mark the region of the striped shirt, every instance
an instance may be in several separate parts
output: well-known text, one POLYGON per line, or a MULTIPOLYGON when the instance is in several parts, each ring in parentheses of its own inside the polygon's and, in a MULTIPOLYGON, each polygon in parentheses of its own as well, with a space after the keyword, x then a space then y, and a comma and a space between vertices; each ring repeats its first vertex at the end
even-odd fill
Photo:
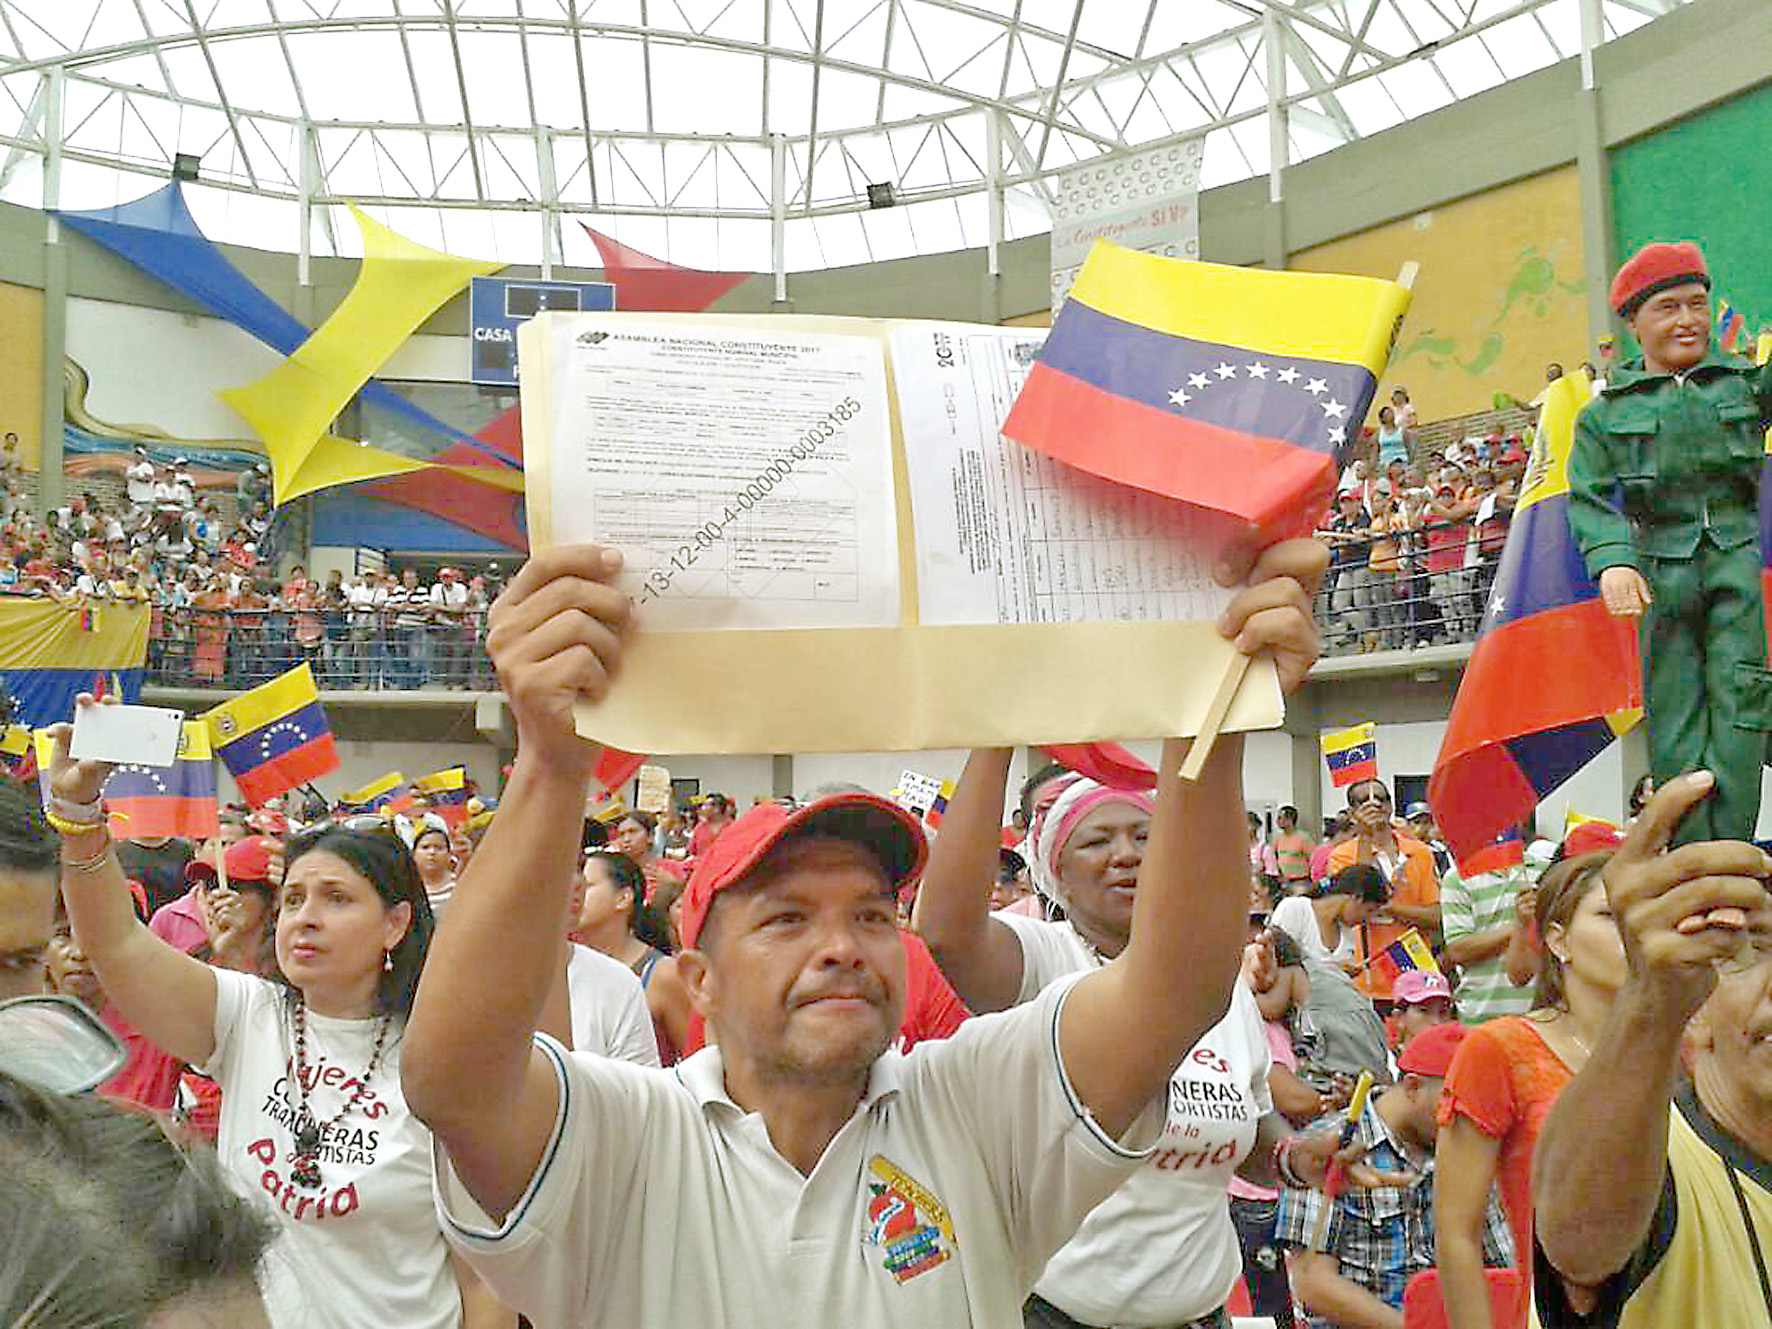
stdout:
MULTIPOLYGON (((1440 900, 1443 935, 1447 943, 1515 921, 1515 902, 1519 891, 1531 887, 1536 880, 1531 868, 1519 864, 1499 872, 1479 874, 1465 881, 1454 866, 1441 881, 1440 900)), ((1463 1023, 1473 1024, 1508 1015, 1524 1015, 1533 1005, 1533 988, 1513 986, 1506 974, 1505 950, 1491 958, 1461 965, 1454 999, 1458 1016, 1463 1023)))

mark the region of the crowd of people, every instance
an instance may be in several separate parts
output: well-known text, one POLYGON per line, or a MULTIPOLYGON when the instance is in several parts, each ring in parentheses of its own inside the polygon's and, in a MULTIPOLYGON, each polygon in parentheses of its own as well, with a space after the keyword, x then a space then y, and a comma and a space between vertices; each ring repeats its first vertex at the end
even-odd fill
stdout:
POLYGON ((145 606, 153 611, 147 667, 150 680, 170 685, 249 689, 305 661, 326 687, 339 689, 487 688, 494 683, 481 645, 487 609, 499 586, 497 564, 473 575, 445 565, 428 584, 416 568, 336 570, 319 579, 298 564, 279 574, 278 526, 269 509, 269 476, 262 464, 241 472, 235 497, 238 521, 224 519, 219 499, 198 491, 183 458, 157 465, 138 447, 121 502, 109 504, 89 489, 36 520, 22 497, 18 474, 4 476, 5 517, 0 529, 0 595, 41 597, 78 607, 145 606))
MULTIPOLYGON (((1241 836, 1240 744, 1228 737, 1197 787, 1165 776, 1153 794, 1109 788, 1057 765, 1034 772, 1015 801, 1016 849, 1004 849, 1005 749, 972 754, 936 835, 891 802, 849 787, 737 811, 722 794, 665 814, 588 818, 588 756, 559 701, 588 680, 560 669, 559 607, 606 589, 565 553, 531 563, 507 600, 498 666, 519 719, 519 759, 497 804, 368 816, 279 807, 227 810, 217 842, 111 842, 98 813, 104 766, 56 755, 46 811, 20 786, 0 788, 0 883, 10 945, 24 900, 36 899, 44 940, 7 951, 14 992, 42 985, 97 1012, 127 1056, 100 1096, 161 1115, 180 1146, 230 1180, 209 1186, 216 1277, 166 1274, 167 1298, 238 1298, 249 1274, 272 1325, 416 1324, 759 1323, 817 1306, 856 1305, 864 1321, 912 1300, 932 1323, 1224 1326, 1234 1298, 1276 1325, 1523 1325, 1533 1274, 1533 1158, 1555 1102, 1615 1031, 1608 1019, 1644 972, 1651 926, 1609 909, 1608 865, 1649 863, 1682 789, 1648 801, 1630 834, 1595 822, 1492 873, 1461 878, 1421 804, 1396 812, 1385 784, 1360 781, 1318 841, 1290 807, 1241 836), (862 1261, 808 1266, 804 1288, 770 1281, 798 1226, 853 1223, 862 1261), (636 1270, 664 1236, 705 1255, 666 1292, 636 1270), (1381 964, 1409 928, 1436 953, 1437 968, 1381 964), (1377 1086, 1349 1116, 1359 1077, 1377 1086)), ((1261 630, 1294 684, 1315 656, 1310 555, 1284 552, 1232 615, 1279 611, 1261 630)), ((1764 952, 1721 980, 1743 1029, 1710 1037, 1711 1062, 1758 1055, 1768 963, 1764 952)), ((1683 1160, 1721 1128, 1693 1092, 1668 1084, 1699 1145, 1673 1136, 1683 1160)), ((1540 1250, 1538 1295, 1580 1298, 1631 1262, 1552 1294, 1540 1250)), ((626 610, 608 593, 578 612, 617 624, 626 610)), ((620 637, 594 634, 596 658, 613 667, 620 637)))
POLYGON ((1333 551, 1318 613, 1329 635, 1324 647, 1331 653, 1372 652, 1471 641, 1479 629, 1529 459, 1530 442, 1517 433, 1493 433, 1434 448, 1420 443, 1406 389, 1398 388, 1340 477, 1332 510, 1321 524, 1317 536, 1333 551))
MULTIPOLYGON (((103 797, 108 765, 75 757, 63 723, 38 788, 0 781, 0 999, 0 1319, 41 1329, 107 1324, 494 1326, 860 1324, 1228 1329, 1233 1304, 1286 1329, 1735 1326, 1772 1322, 1772 854, 1744 841, 1672 842, 1717 782, 1704 770, 1638 788, 1625 827, 1590 821, 1461 873, 1421 803, 1399 810, 1383 781, 1357 779, 1319 841, 1287 806, 1271 828, 1245 808, 1242 737, 1222 734, 1189 779, 1186 740, 1165 741, 1151 790, 1104 784, 1061 764, 1034 771, 1004 824, 1012 750, 973 750, 935 829, 893 800, 847 785, 736 809, 718 794, 689 809, 595 820, 597 747, 578 734, 575 709, 608 689, 636 632, 615 549, 572 545, 532 556, 489 610, 485 644, 516 728, 516 754, 496 801, 387 815, 270 804, 230 814, 207 844, 116 839, 103 797)), ((1238 589, 1217 627, 1240 651, 1272 658, 1283 693, 1301 686, 1323 651, 1312 610, 1332 563, 1325 541, 1292 539, 1231 555, 1219 574, 1238 589)), ((1408 503, 1409 458, 1392 456, 1360 504, 1408 503)), ((1407 396, 1391 405, 1379 449, 1408 448, 1407 396)))

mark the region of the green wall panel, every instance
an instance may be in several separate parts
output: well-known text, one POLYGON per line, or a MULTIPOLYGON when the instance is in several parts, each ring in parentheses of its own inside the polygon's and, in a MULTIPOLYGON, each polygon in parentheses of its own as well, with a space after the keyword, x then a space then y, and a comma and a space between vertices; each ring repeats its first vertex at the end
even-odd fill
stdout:
POLYGON ((1768 228, 1766 202, 1772 195, 1772 84, 1767 84, 1612 150, 1611 161, 1615 229, 1621 258, 1651 240, 1695 240, 1703 246, 1713 279, 1713 291, 1745 313, 1750 333, 1772 322, 1772 228, 1768 228))

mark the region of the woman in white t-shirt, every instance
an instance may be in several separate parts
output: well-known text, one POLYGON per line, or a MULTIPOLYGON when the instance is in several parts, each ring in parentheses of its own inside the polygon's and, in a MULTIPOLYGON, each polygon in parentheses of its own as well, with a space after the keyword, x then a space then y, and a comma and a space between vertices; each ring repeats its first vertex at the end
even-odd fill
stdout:
MULTIPOLYGON (((1052 1257, 1023 1312, 1028 1326, 1222 1324, 1225 1300, 1242 1269, 1239 1242, 1230 1217, 1226 1189, 1233 1174, 1272 1184, 1284 1170, 1297 1185, 1321 1178, 1334 1143, 1332 1135, 1298 1136, 1273 1108, 1267 1085, 1270 1057, 1261 1015, 1247 986, 1234 983, 1227 1014, 1201 1038, 1172 1080, 1164 1136, 1147 1165, 1091 1214, 1073 1239, 1052 1257)), ((1029 831, 1027 864, 1037 889, 1066 913, 1059 923, 988 911, 1009 753, 994 750, 974 752, 946 812, 913 919, 955 989, 975 1013, 1028 1002, 1053 980, 1108 963, 1127 946, 1153 802, 1143 793, 1114 790, 1079 776, 1065 776, 1043 788, 1029 831)), ((1235 824, 1221 828, 1226 837, 1240 834, 1235 824)))
POLYGON ((261 1270, 266 1306, 274 1329, 354 1329, 379 1323, 409 1329, 458 1329, 463 1303, 432 1205, 430 1136, 404 1105, 398 1068, 406 1019, 431 934, 432 918, 416 868, 402 841, 388 831, 324 823, 289 842, 274 941, 283 982, 211 967, 165 944, 138 920, 109 838, 100 795, 109 765, 68 759, 69 726, 58 726, 48 815, 63 836, 62 889, 75 935, 118 1010, 153 1043, 210 1075, 224 1091, 216 1155, 236 1188, 261 1200, 281 1231, 261 1270))

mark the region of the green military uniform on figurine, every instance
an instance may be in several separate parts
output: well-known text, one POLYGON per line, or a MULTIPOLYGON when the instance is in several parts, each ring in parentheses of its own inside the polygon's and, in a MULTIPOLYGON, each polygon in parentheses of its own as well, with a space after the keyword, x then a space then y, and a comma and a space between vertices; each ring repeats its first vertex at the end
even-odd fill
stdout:
POLYGON ((1577 420, 1569 465, 1570 529, 1610 613, 1642 617, 1640 637, 1651 775, 1656 785, 1700 767, 1716 774, 1715 792, 1685 819, 1677 841, 1751 840, 1757 824, 1767 728, 1772 728, 1772 674, 1766 667, 1767 632, 1761 594, 1760 494, 1767 428, 1772 422, 1772 371, 1711 349, 1710 283, 1701 252, 1692 244, 1652 244, 1622 266, 1611 288, 1611 306, 1628 321, 1644 355, 1617 368, 1577 420))

